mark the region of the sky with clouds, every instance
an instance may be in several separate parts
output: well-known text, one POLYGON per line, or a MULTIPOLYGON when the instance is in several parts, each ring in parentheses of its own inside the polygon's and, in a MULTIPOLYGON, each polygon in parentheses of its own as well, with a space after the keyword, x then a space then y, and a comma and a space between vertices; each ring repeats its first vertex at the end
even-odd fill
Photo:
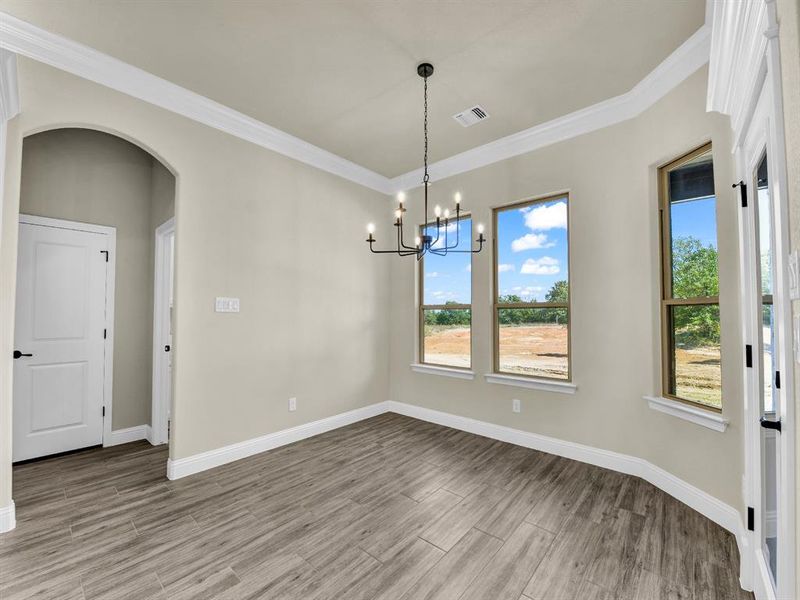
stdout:
MULTIPOLYGON (((471 303, 471 253, 449 253, 446 257, 428 253, 423 259, 424 273, 424 282, 423 287, 425 304, 444 304, 449 301, 467 304, 471 303)), ((453 246, 456 242, 456 234, 458 243, 457 250, 466 250, 470 249, 472 222, 470 218, 459 220, 459 227, 457 232, 455 222, 449 225, 447 231, 447 246, 453 246)), ((443 247, 445 231, 443 227, 438 243, 433 248, 443 247)), ((436 226, 428 226, 428 235, 436 238, 436 226)), ((489 248, 485 244, 484 251, 489 248)))
MULTIPOLYGON (((544 301, 546 294, 556 281, 568 279, 567 214, 567 198, 559 198, 547 202, 503 210, 497 213, 498 279, 500 295, 517 295, 525 301, 544 301)), ((469 304, 471 300, 471 254, 449 254, 444 257, 428 254, 424 257, 424 304, 443 304, 448 301, 469 304)), ((717 246, 715 213, 717 200, 712 197, 672 205, 672 223, 673 236, 691 236, 697 238, 705 245, 717 246)), ((478 235, 471 231, 471 219, 463 219, 460 224, 458 249, 470 249, 470 238, 478 235)), ((455 224, 451 224, 447 236, 456 235, 455 224)), ((485 245, 484 252, 491 251, 491 245, 485 245)), ((428 232, 435 237, 435 226, 428 232)), ((454 244, 453 238, 449 236, 449 243, 454 244)))
POLYGON ((516 295, 526 301, 544 301, 546 294, 556 281, 568 279, 567 214, 567 198, 559 199, 501 211, 497 213, 498 283, 498 293, 503 296, 516 295))

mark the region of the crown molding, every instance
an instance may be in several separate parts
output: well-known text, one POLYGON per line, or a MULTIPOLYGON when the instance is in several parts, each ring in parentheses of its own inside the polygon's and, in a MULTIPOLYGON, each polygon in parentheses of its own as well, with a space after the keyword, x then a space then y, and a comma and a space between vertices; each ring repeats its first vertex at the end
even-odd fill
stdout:
MULTIPOLYGON (((38 61, 134 97, 312 166, 385 194, 421 186, 422 170, 418 169, 391 179, 212 100, 89 47, 43 29, 0 11, 0 48, 38 61)), ((439 180, 497 162, 634 118, 660 99, 708 61, 711 41, 711 27, 704 25, 632 89, 626 93, 434 163, 429 168, 432 180, 439 180)))
POLYGON ((0 49, 0 121, 7 121, 14 117, 19 111, 19 98, 17 72, 16 55, 12 52, 6 50, 0 49))
MULTIPOLYGON (((709 61, 711 31, 709 25, 704 25, 670 55, 632 89, 626 93, 450 157, 429 165, 429 171, 432 181, 440 180, 539 149, 543 147, 601 129, 637 117, 709 61)), ((422 170, 418 169, 391 179, 391 186, 393 193, 421 186, 422 170)))
POLYGON ((134 97, 312 166, 344 178, 382 193, 390 193, 388 178, 226 106, 89 47, 35 26, 6 13, 0 12, 0 48, 22 55, 134 97))

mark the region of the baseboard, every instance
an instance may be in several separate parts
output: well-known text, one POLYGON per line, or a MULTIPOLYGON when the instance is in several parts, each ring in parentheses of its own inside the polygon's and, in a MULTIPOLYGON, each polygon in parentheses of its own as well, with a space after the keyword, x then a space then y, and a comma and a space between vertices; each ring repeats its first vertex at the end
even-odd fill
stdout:
POLYGON ((180 459, 167 459, 167 478, 173 480, 181 478, 238 460, 272 449, 289 444, 369 418, 385 413, 387 409, 385 401, 319 420, 216 449, 180 459))
POLYGON ((744 530, 739 512, 734 508, 644 459, 554 438, 409 404, 389 400, 388 407, 389 411, 456 429, 553 454, 642 478, 699 512, 735 535, 741 549, 744 530))
POLYGON ((4 507, 0 508, 0 533, 4 533, 12 530, 16 527, 15 510, 15 505, 12 499, 10 504, 4 507))
POLYGON ((141 440, 147 440, 152 444, 151 440, 152 436, 151 427, 148 425, 140 425, 138 426, 111 431, 111 439, 104 442, 103 446, 113 446, 141 440))

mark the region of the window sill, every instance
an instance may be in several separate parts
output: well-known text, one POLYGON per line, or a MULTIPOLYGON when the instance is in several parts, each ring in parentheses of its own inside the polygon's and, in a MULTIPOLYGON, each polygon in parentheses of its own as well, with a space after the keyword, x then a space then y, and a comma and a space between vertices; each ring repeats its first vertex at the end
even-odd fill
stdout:
POLYGON ((724 432, 730 422, 725 419, 718 413, 689 405, 678 401, 656 396, 645 396, 650 408, 702 426, 720 432, 724 432))
POLYGON ((577 387, 574 383, 554 381, 509 375, 505 374, 492 373, 490 374, 485 374, 485 378, 488 383, 499 384, 566 394, 575 394, 577 387))
POLYGON ((412 363, 410 366, 413 371, 421 373, 436 375, 460 379, 470 380, 474 380, 474 372, 470 370, 447 367, 416 363, 412 363))

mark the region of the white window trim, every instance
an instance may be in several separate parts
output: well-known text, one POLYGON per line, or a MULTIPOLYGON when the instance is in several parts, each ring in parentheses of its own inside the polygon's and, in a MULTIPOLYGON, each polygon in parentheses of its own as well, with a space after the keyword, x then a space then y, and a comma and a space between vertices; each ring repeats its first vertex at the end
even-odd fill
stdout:
POLYGON ((721 414, 690 405, 689 404, 657 396, 643 396, 651 409, 688 421, 719 432, 724 432, 729 424, 729 420, 723 418, 721 414))
POLYGON ((409 365, 413 371, 421 373, 436 375, 460 379, 473 380, 475 375, 474 371, 470 370, 425 364, 417 363, 413 363, 409 365))
POLYGON ((551 380, 522 377, 504 374, 494 373, 486 373, 485 378, 488 383, 499 384, 531 389, 535 389, 540 390, 573 395, 577 390, 577 385, 569 382, 563 382, 551 380))

